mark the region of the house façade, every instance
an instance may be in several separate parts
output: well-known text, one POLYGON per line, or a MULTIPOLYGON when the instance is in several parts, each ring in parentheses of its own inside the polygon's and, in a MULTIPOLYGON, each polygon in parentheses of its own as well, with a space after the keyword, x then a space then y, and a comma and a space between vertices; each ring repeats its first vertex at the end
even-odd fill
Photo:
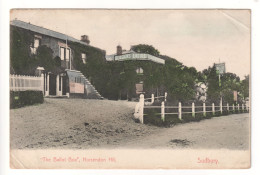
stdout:
POLYGON ((60 96, 88 98, 94 98, 98 99, 103 98, 87 78, 76 68, 85 64, 93 59, 99 59, 100 62, 105 62, 105 51, 95 47, 91 46, 88 36, 86 35, 81 36, 81 41, 67 35, 35 25, 18 20, 13 20, 10 24, 10 60, 11 74, 34 75, 44 77, 44 90, 43 92, 44 96, 60 96), (45 52, 49 50, 51 54, 45 52), (52 57, 48 59, 47 57, 52 57))

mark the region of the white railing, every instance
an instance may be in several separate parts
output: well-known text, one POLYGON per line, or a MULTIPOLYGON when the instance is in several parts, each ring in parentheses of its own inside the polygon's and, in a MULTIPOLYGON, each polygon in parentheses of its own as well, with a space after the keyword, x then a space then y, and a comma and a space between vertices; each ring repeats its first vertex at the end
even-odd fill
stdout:
POLYGON ((150 60, 161 64, 165 64, 165 60, 162 59, 149 54, 143 53, 127 53, 129 54, 117 55, 115 56, 115 60, 118 61, 133 60, 150 60))
POLYGON ((164 99, 165 103, 166 102, 167 96, 167 92, 165 92, 164 96, 160 96, 154 97, 154 94, 151 94, 151 98, 144 98, 144 104, 147 105, 152 105, 154 103, 155 99, 159 100, 160 99, 164 99))
POLYGON ((39 91, 43 91, 44 89, 44 77, 42 73, 42 76, 39 77, 35 76, 16 75, 10 75, 10 90, 13 91, 23 91, 30 90, 39 91))
MULTIPOLYGON (((196 114, 201 113, 202 113, 205 118, 207 114, 208 113, 212 113, 214 116, 216 112, 224 113, 223 112, 223 111, 232 112, 241 111, 245 111, 249 112, 249 105, 240 104, 229 106, 228 102, 224 107, 221 100, 219 106, 215 106, 213 102, 212 105, 208 106, 207 107, 205 103, 204 102, 202 106, 195 106, 195 102, 194 104, 193 102, 191 106, 182 106, 181 102, 179 102, 178 106, 165 106, 165 103, 167 94, 166 92, 165 97, 165 101, 161 101, 161 106, 145 106, 145 100, 150 99, 152 98, 150 98, 144 99, 144 95, 142 93, 140 96, 140 100, 138 104, 136 105, 135 110, 134 117, 140 121, 142 123, 144 123, 144 109, 161 109, 161 113, 156 113, 156 115, 160 115, 162 121, 165 121, 165 116, 168 115, 174 115, 178 116, 178 117, 181 121, 182 119, 183 114, 191 114, 192 117, 195 117, 196 114), (170 112, 166 113, 164 109, 170 109, 170 108, 178 110, 175 112, 170 112), (192 110, 189 112, 183 110, 183 109, 187 110, 188 109, 192 110), (200 110, 197 109, 200 108, 200 110), (218 110, 215 109, 218 108, 218 110)), ((160 96, 163 97, 164 97, 164 96, 160 96)))

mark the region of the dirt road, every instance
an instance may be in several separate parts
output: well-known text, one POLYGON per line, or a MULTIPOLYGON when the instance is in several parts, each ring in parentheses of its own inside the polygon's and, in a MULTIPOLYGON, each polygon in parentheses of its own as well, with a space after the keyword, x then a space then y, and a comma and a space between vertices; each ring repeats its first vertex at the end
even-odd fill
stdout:
POLYGON ((198 122, 194 122, 190 123, 182 124, 169 128, 161 129, 155 134, 148 136, 135 140, 128 142, 124 145, 133 148, 141 147, 144 148, 195 148, 202 149, 200 148, 213 149, 222 149, 220 148, 239 150, 245 150, 249 149, 250 144, 250 125, 249 114, 236 114, 227 116, 216 117, 198 122))
POLYGON ((136 102, 99 100, 73 99, 45 99, 44 104, 10 110, 11 149, 37 149, 42 148, 55 149, 59 148, 70 149, 103 148, 197 148, 217 148, 240 149, 244 150, 249 148, 249 138, 250 134, 249 123, 249 114, 241 114, 219 117, 214 118, 197 122, 182 124, 168 128, 162 128, 135 123, 132 116, 136 102))

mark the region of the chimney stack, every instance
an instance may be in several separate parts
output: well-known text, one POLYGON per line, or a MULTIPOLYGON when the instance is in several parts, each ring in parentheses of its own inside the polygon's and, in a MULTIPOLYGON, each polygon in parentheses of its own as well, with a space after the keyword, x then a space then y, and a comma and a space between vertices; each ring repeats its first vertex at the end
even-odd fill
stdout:
POLYGON ((117 47, 117 55, 122 55, 122 48, 119 44, 117 47))
POLYGON ((89 44, 90 42, 89 37, 86 35, 82 35, 81 37, 81 41, 86 43, 89 44))

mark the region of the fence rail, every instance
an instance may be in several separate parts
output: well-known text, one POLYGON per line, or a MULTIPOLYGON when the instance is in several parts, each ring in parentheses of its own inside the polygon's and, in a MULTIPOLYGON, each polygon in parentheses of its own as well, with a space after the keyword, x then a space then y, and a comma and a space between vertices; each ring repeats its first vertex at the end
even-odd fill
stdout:
MULTIPOLYGON (((166 95, 161 97, 165 97, 165 100, 161 102, 161 106, 145 106, 145 101, 144 96, 142 93, 140 96, 140 100, 138 104, 136 105, 134 117, 135 116, 142 124, 144 120, 143 116, 148 114, 144 114, 144 109, 161 109, 161 113, 155 113, 155 115, 161 115, 161 119, 165 122, 165 115, 178 115, 179 120, 183 120, 182 119, 183 114, 192 114, 192 117, 195 117, 196 114, 201 113, 202 113, 205 118, 207 114, 208 113, 212 113, 214 116, 216 112, 224 113, 222 112, 224 111, 228 111, 226 112, 232 111, 234 112, 240 110, 245 111, 249 111, 249 107, 248 105, 240 104, 229 106, 228 102, 225 107, 222 104, 222 100, 220 101, 219 106, 215 106, 213 102, 211 106, 206 106, 205 102, 204 104, 203 102, 203 106, 195 106, 195 102, 194 104, 193 102, 191 106, 184 106, 180 103, 180 101, 178 106, 165 106, 165 104, 167 93, 164 94, 166 95), (178 112, 165 112, 165 109, 178 109, 178 112), (197 108, 202 108, 202 110, 196 111, 197 108), (191 109, 191 111, 183 111, 183 110, 191 109), (226 108, 225 109, 225 110, 222 109, 226 108)), ((152 93, 152 101, 150 102, 154 102, 153 100, 154 98, 152 93)))
POLYGON ((167 98, 167 92, 165 92, 164 96, 160 96, 154 97, 154 94, 151 94, 151 98, 144 98, 145 104, 146 105, 150 105, 154 103, 155 99, 164 99, 165 102, 167 98))
POLYGON ((35 76, 31 76, 17 75, 10 75, 10 90, 13 91, 23 91, 30 90, 39 91, 43 91, 44 89, 44 77, 43 75, 39 77, 35 76))

